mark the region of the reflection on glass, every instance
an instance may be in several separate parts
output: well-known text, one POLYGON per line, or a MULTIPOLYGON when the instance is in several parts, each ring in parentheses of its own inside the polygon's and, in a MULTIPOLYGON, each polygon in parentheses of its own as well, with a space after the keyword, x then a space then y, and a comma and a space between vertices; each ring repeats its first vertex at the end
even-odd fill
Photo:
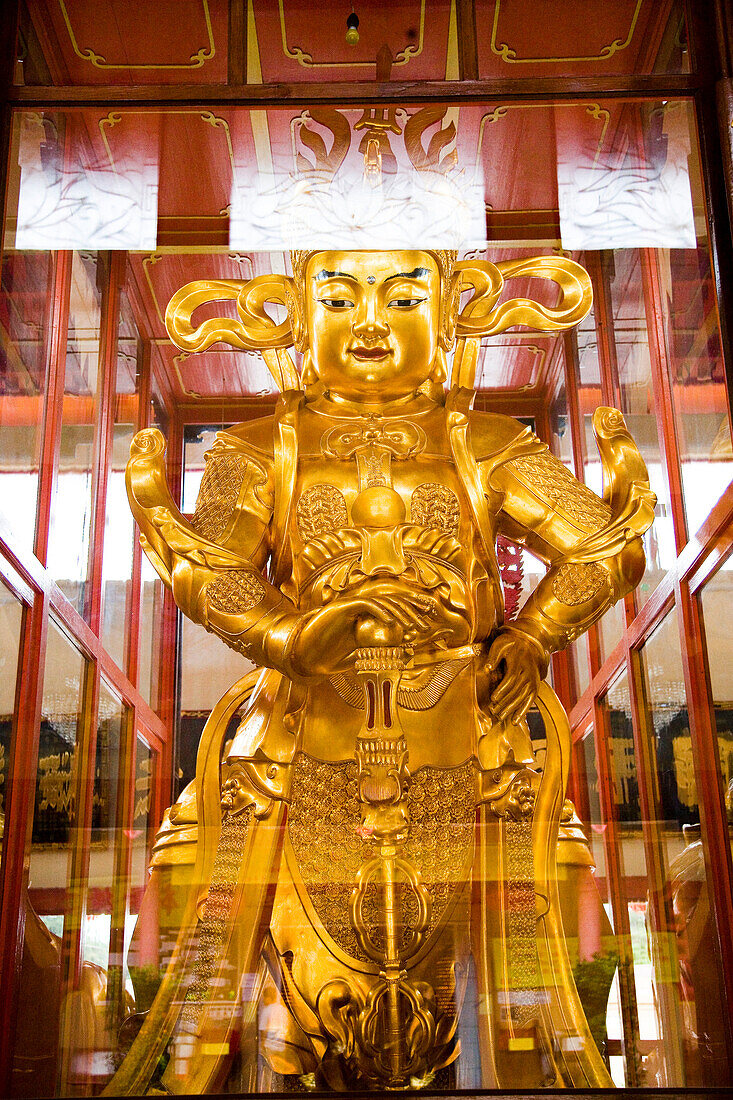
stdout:
POLYGON ((598 632, 600 643, 601 662, 611 654, 623 635, 626 623, 624 599, 621 599, 606 612, 600 622, 598 632))
POLYGON ((211 710, 225 692, 239 679, 254 667, 246 658, 230 649, 222 646, 220 641, 200 626, 181 616, 180 629, 180 669, 178 762, 179 789, 194 778, 197 751, 201 733, 211 710))
MULTIPOLYGON (((76 936, 72 914, 78 911, 69 877, 77 810, 79 748, 86 662, 66 634, 50 619, 43 679, 41 720, 25 912, 25 926, 14 1069, 17 1088, 24 1096, 51 1096, 56 1090, 59 1036, 64 1007, 70 1008, 69 1023, 79 1025, 82 1017, 93 1024, 95 1011, 91 991, 94 985, 66 993, 69 957, 76 936), (44 1028, 38 1029, 38 1009, 44 1005, 44 1028)), ((73 1053, 68 1042, 63 1042, 67 1053, 73 1053)))
MULTIPOLYGON (((160 709, 160 685, 162 630, 162 620, 164 601, 164 588, 162 582, 144 553, 141 559, 140 625, 138 685, 139 691, 154 709, 160 709)), ((166 435, 168 428, 168 423, 154 372, 152 378, 153 395, 151 400, 150 421, 166 435)))
POLYGON ((585 638, 581 638, 569 647, 569 652, 574 672, 576 699, 580 698, 590 685, 591 675, 588 643, 585 638))
POLYGON ((94 1029, 73 1040, 74 1056, 71 1071, 74 1079, 102 1082, 113 1073, 112 1055, 116 1047, 116 1037, 123 1015, 122 969, 119 960, 122 944, 125 881, 121 862, 123 834, 119 831, 117 818, 119 765, 125 712, 120 699, 101 681, 98 712, 88 879, 85 892, 84 918, 81 931, 82 990, 91 992, 95 1012, 94 1029))
POLYGON ((84 253, 73 253, 64 389, 64 400, 57 475, 51 510, 47 565, 52 577, 80 615, 85 613, 85 593, 89 574, 94 450, 100 381, 99 370, 99 333, 101 298, 97 257, 84 253))
POLYGON ((673 607, 651 636, 642 650, 648 705, 655 742, 655 752, 658 770, 661 819, 666 823, 665 842, 666 853, 671 860, 683 847, 681 832, 683 825, 699 820, 699 813, 680 646, 678 611, 673 607))
POLYGON ((0 815, 4 815, 7 792, 7 780, 13 723, 16 707, 16 691, 22 617, 22 604, 4 583, 0 580, 0 815))
POLYGON ((582 819, 592 861, 592 876, 581 877, 577 889, 579 917, 578 922, 579 948, 574 974, 596 1042, 609 1067, 612 1076, 616 1081, 619 1067, 622 1035, 621 1019, 618 1010, 618 997, 613 995, 618 959, 610 909, 607 903, 608 889, 604 844, 605 831, 600 802, 593 727, 584 736, 575 757, 577 770, 576 785, 579 789, 578 813, 582 819))
POLYGON ((136 744, 135 765, 135 788, 132 825, 133 837, 132 877, 134 882, 141 883, 144 879, 147 855, 149 820, 153 782, 153 753, 144 739, 138 735, 136 744))
MULTIPOLYGON (((603 473, 593 429, 593 415, 598 407, 604 404, 599 357, 595 313, 592 309, 577 329, 577 366, 576 373, 579 407, 578 412, 583 434, 580 442, 584 459, 583 481, 599 495, 603 493, 603 473)), ((601 661, 611 653, 620 639, 625 625, 625 613, 622 601, 610 609, 601 620, 598 631, 600 641, 601 661)), ((577 647, 577 671, 581 681, 587 686, 587 642, 581 642, 577 647)))
POLYGON ((733 558, 728 558, 721 568, 706 583, 701 594, 712 695, 714 701, 722 784, 727 793, 730 817, 733 821, 733 663, 730 659, 730 632, 733 615, 733 558))
MULTIPOLYGON (((687 848, 677 863, 674 894, 676 915, 685 933, 685 980, 695 988, 695 1004, 700 1006, 705 1027, 713 1034, 719 1021, 715 1014, 719 996, 708 961, 718 954, 718 934, 709 902, 705 874, 706 863, 699 826, 690 826, 686 831, 687 848)), ((726 793, 729 837, 733 845, 733 664, 730 659, 730 625, 733 612, 733 559, 729 557, 705 585, 700 596, 704 621, 705 637, 718 745, 718 760, 703 760, 701 767, 720 769, 719 779, 726 793)), ((719 1045, 723 1036, 717 1036, 719 1045)))
POLYGON ((150 993, 151 975, 144 970, 147 959, 145 942, 136 944, 131 956, 127 949, 133 936, 140 911, 147 881, 147 870, 149 853, 151 796, 153 784, 154 755, 144 738, 138 734, 135 745, 134 776, 134 796, 132 814, 129 899, 124 924, 125 972, 123 977, 126 995, 134 1001, 138 1010, 149 1007, 155 992, 159 976, 156 957, 155 971, 152 977, 152 996, 146 996, 146 988, 150 993))
POLYGON ((159 694, 164 590, 162 582, 144 554, 141 561, 140 634, 138 685, 139 691, 152 708, 157 710, 160 704, 159 694))
POLYGON ((26 549, 32 549, 35 531, 39 465, 46 384, 47 314, 52 288, 52 256, 48 253, 7 251, 3 256, 0 289, 0 452, 2 456, 0 511, 14 538, 26 549))
MULTIPOLYGON (((201 733, 211 710, 225 692, 241 677, 254 666, 244 657, 221 645, 218 639, 184 617, 180 616, 180 645, 178 769, 179 790, 194 778, 196 754, 201 733)), ((213 444, 218 428, 211 426, 191 426, 186 428, 184 438, 184 467, 182 493, 183 511, 192 513, 195 509, 198 492, 205 464, 204 456, 213 444)))
POLYGON ((550 411, 550 424, 551 432, 550 449, 566 465, 575 473, 573 459, 571 431, 567 407, 567 397, 564 385, 559 388, 550 411))
POLYGON ((639 1084, 664 1087, 706 1085, 719 1081, 723 1069, 720 1024, 709 1008, 720 995, 715 953, 707 950, 704 965, 697 953, 695 917, 708 912, 707 886, 699 838, 699 815, 679 643, 678 615, 673 608, 643 647, 637 691, 645 711, 640 744, 635 743, 628 677, 622 674, 609 691, 606 702, 611 736, 611 755, 621 871, 621 898, 628 914, 638 1025, 634 1075, 639 1084), (694 970, 705 967, 705 988, 694 970), (696 892, 691 906, 690 887, 696 892))
POLYGON ((658 1029, 653 1007, 649 1002, 650 978, 649 958, 643 921, 639 925, 639 914, 646 904, 648 883, 633 733, 633 728, 627 675, 623 673, 612 686, 604 703, 608 711, 608 725, 610 732, 610 759, 618 845, 617 857, 622 880, 615 886, 618 893, 616 904, 625 910, 624 921, 628 923, 631 953, 626 952, 626 960, 619 975, 619 987, 622 1018, 624 1026, 624 1072, 626 1085, 646 1084, 647 1064, 651 1041, 658 1038, 658 1029))
POLYGON ((136 431, 139 412, 139 371, 140 341, 128 298, 124 291, 121 295, 112 441, 107 484, 103 560, 102 593, 102 638, 104 647, 121 668, 125 667, 133 559, 134 527, 125 489, 125 469, 132 439, 136 431))
POLYGON ((733 477, 733 453, 717 311, 707 245, 694 250, 661 251, 656 258, 667 308, 669 365, 681 462, 682 484, 689 534, 696 532, 733 477))

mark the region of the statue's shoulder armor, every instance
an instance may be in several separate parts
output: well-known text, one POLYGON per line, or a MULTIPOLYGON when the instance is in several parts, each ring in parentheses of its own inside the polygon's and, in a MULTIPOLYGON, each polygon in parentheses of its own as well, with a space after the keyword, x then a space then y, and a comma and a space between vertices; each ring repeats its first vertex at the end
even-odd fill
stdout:
POLYGON ((488 459, 502 458, 505 451, 514 451, 517 446, 521 447, 524 440, 528 442, 535 439, 530 428, 510 416, 480 411, 472 411, 469 415, 471 448, 477 462, 481 463, 488 459))
POLYGON ((264 417, 218 432, 213 446, 206 456, 206 463, 192 520, 194 528, 211 540, 217 542, 230 535, 238 513, 244 510, 257 516, 262 522, 268 522, 273 510, 273 417, 264 417))
POLYGON ((275 425, 275 418, 271 415, 253 420, 245 421, 217 433, 216 440, 210 454, 215 455, 227 453, 234 453, 251 456, 266 463, 273 460, 274 446, 273 441, 275 425))

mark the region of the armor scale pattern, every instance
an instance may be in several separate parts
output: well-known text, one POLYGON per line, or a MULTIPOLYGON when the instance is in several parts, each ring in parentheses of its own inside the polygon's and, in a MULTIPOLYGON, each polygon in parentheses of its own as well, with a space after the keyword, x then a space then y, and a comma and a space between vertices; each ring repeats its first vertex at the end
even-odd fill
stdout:
MULTIPOLYGON (((349 900, 359 867, 370 855, 370 844, 356 832, 361 823, 362 808, 358 798, 356 763, 352 761, 334 764, 322 763, 300 753, 295 759, 288 821, 289 837, 301 875, 317 915, 332 938, 350 957, 366 960, 349 920, 349 900)), ((410 816, 410 836, 402 854, 420 870, 432 902, 430 933, 441 918, 473 849, 475 808, 473 765, 468 764, 449 770, 422 768, 412 778, 407 797, 410 816)), ((412 893, 406 890, 402 902, 406 935, 412 920, 412 893)), ((367 918, 376 917, 376 888, 372 888, 374 896, 367 899, 367 918)))
POLYGON ((197 500, 196 509, 191 521, 193 527, 209 540, 216 541, 222 536, 234 512, 248 464, 247 457, 239 455, 208 456, 197 500))
POLYGON ((198 942, 195 960, 193 980, 186 994, 185 1018, 191 1022, 197 1022, 202 1006, 209 994, 222 946, 237 883, 244 844, 251 817, 251 806, 242 814, 235 816, 226 814, 222 820, 221 835, 213 869, 210 887, 198 929, 198 942))
POLYGON ((339 489, 330 484, 325 483, 311 486, 303 493, 298 502, 296 512, 298 528, 302 541, 306 543, 315 538, 331 533, 348 526, 348 513, 345 499, 339 489))
POLYGON ((414 524, 434 529, 439 529, 452 536, 457 536, 460 523, 460 509, 457 496, 450 488, 436 483, 425 483, 416 487, 411 498, 411 519, 414 524))
POLYGON ((589 600, 602 588, 609 583, 609 574, 603 567, 595 563, 571 563, 563 565, 554 579, 552 585, 553 594, 559 601, 567 606, 577 606, 589 600))
POLYGON ((517 458, 508 463, 508 468, 518 474, 521 480, 536 492, 553 507, 557 507, 581 527, 590 531, 597 531, 607 525, 611 518, 611 509, 582 483, 578 482, 564 464, 548 452, 541 452, 537 454, 517 458))
POLYGON ((227 613, 236 614, 243 613, 250 610, 261 602, 265 594, 265 588, 261 581, 255 576, 245 570, 233 570, 223 574, 207 586, 206 592, 209 602, 218 609, 227 613))

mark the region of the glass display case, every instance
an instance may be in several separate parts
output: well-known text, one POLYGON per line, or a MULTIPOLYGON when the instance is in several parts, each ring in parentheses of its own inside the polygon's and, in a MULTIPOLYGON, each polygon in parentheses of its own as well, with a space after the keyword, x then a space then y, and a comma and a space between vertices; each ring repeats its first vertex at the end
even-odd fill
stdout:
POLYGON ((485 0, 354 4, 358 37, 345 38, 351 5, 233 0, 140 3, 31 0, 7 7, 14 74, 8 90, 0 299, 0 808, 0 1074, 4 1096, 390 1090, 438 1092, 583 1088, 706 1089, 733 1085, 733 689, 727 617, 733 547, 730 303, 732 291, 725 151, 711 107, 712 70, 731 80, 713 46, 726 38, 724 4, 642 0, 578 7, 563 0, 524 5, 485 0), (384 388, 370 406, 322 379, 327 334, 349 308, 366 302, 355 359, 376 360, 390 326, 414 350, 422 336, 414 317, 432 300, 431 371, 405 394, 384 388), (350 590, 357 569, 361 619, 345 657, 325 622, 308 643, 322 663, 306 665, 278 617, 350 590), (500 722, 496 692, 513 668, 509 651, 488 651, 500 635, 518 638, 530 688, 500 722), (460 583, 472 634, 450 618, 460 583), (423 257, 393 271, 389 256, 423 257), (385 595, 384 576, 410 578, 385 595), (424 638, 439 640, 420 664, 424 638))

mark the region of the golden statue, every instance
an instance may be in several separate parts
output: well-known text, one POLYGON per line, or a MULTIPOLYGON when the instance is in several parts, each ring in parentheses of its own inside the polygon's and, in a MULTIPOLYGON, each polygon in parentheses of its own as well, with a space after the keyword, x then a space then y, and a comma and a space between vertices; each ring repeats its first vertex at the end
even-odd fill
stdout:
MULTIPOLYGON (((192 522, 176 509, 165 482, 164 439, 155 428, 137 434, 128 468, 128 491, 143 547, 182 611, 263 669, 244 677, 217 705, 202 735, 195 782, 166 815, 154 850, 151 891, 170 900, 156 915, 158 929, 178 927, 165 977, 110 1087, 110 1093, 253 1091, 283 1087, 282 1077, 316 1089, 416 1089, 431 1083, 470 1088, 612 1085, 582 1012, 561 926, 557 854, 584 847, 580 824, 564 797, 571 744, 566 716, 544 679, 552 652, 567 645, 639 582, 645 567, 641 536, 652 521, 654 502, 645 467, 618 411, 602 407, 593 421, 606 479, 603 501, 577 480, 530 430, 510 417, 470 411, 479 340, 518 324, 545 331, 572 327, 591 309, 591 283, 582 267, 556 255, 504 263, 458 262, 451 251, 293 252, 293 276, 189 283, 168 304, 167 329, 180 349, 199 352, 218 340, 262 353, 282 392, 273 415, 221 431, 209 456, 192 522), (494 542, 500 532, 547 562, 548 572, 513 622, 506 622, 494 542), (522 297, 499 303, 506 280, 516 276, 548 278, 560 288, 555 309, 522 297), (548 743, 543 768, 537 764, 525 716, 536 701, 548 743), (190 321, 199 304, 223 298, 236 302, 237 317, 190 321), (227 723, 249 697, 237 733, 224 744, 227 723), (286 306, 287 319, 277 324, 266 312, 267 301, 286 306), (287 349, 293 345, 303 354, 300 375, 287 349), (456 343, 448 392, 446 354, 456 343)), ((575 853, 566 862, 586 874, 588 859, 575 853)))

